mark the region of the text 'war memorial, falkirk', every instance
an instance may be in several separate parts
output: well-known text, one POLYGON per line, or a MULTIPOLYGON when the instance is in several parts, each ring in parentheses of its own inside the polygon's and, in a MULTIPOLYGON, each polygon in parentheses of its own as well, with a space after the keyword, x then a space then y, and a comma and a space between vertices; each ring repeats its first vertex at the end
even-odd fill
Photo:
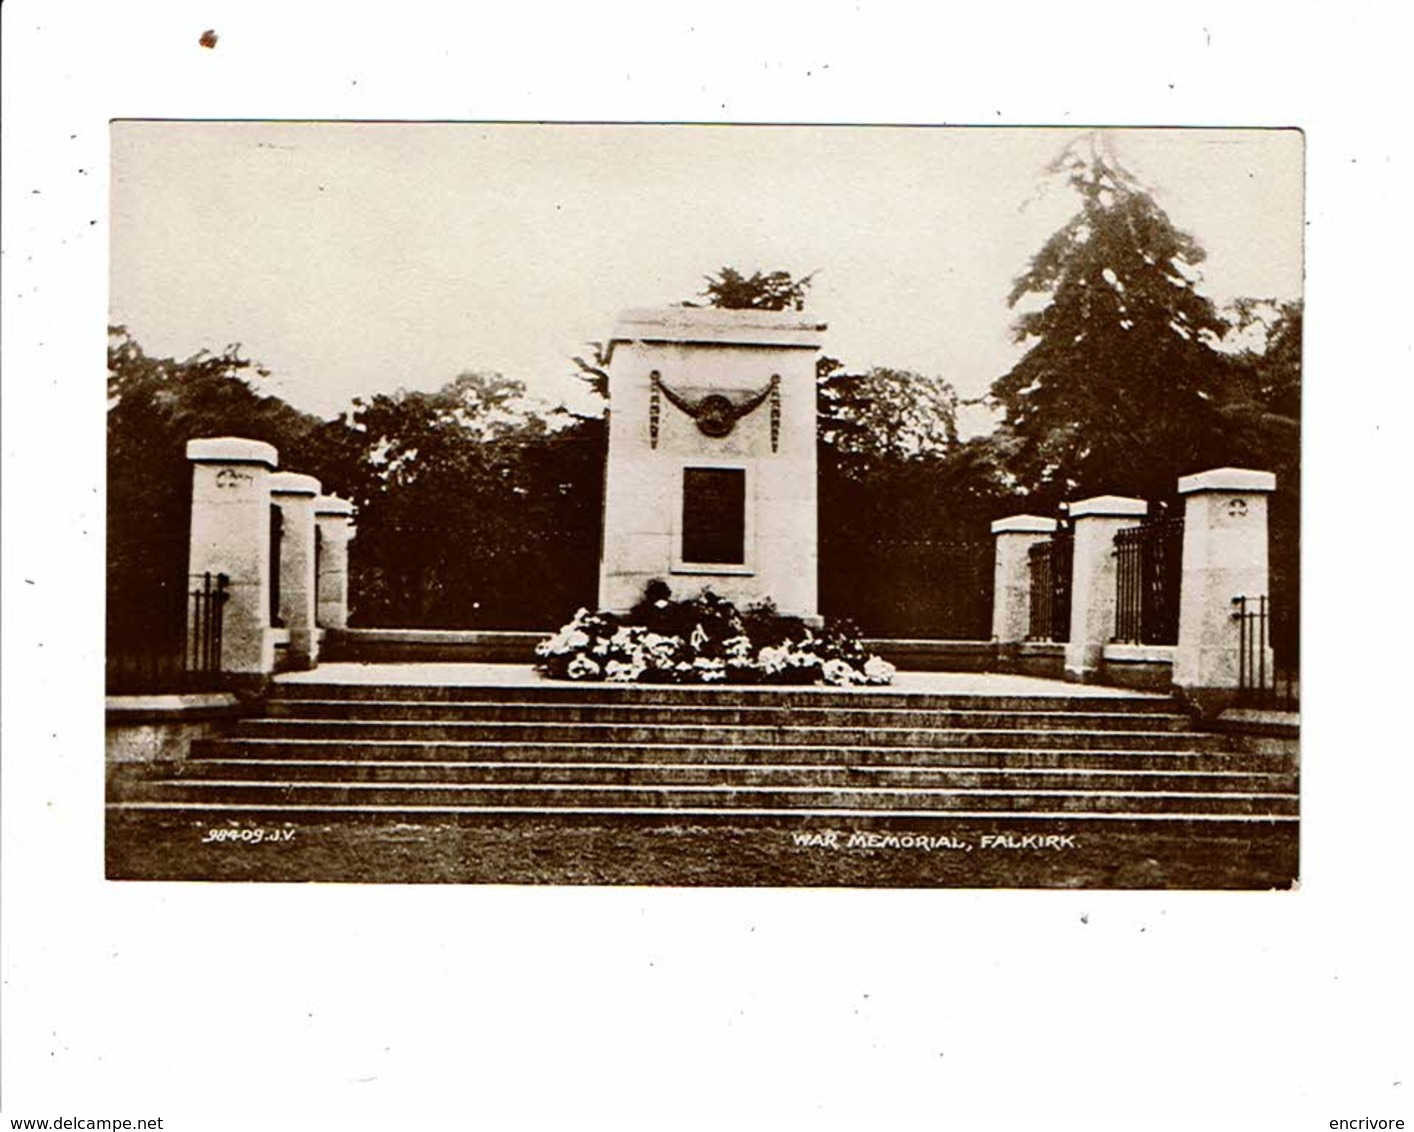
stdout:
POLYGON ((827 327, 801 312, 677 307, 623 311, 603 352, 610 404, 597 593, 541 631, 361 627, 348 562, 358 554, 355 508, 309 476, 276 469, 300 455, 240 437, 193 437, 186 684, 175 693, 108 699, 108 871, 111 878, 450 881, 521 883, 1289 888, 1297 876, 1298 768, 1294 720, 1272 656, 1267 513, 1276 478, 1265 469, 1214 467, 1178 479, 1179 515, 1124 495, 1070 499, 1062 516, 1017 514, 994 521, 990 638, 854 637, 821 615, 817 374, 827 327))

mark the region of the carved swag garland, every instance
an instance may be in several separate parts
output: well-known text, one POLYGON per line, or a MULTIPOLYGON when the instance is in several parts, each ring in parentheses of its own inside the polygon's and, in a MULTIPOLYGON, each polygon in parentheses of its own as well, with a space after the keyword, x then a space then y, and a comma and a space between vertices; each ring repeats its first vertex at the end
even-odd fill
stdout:
POLYGON ((736 404, 724 394, 712 393, 694 401, 671 389, 663 380, 659 371, 655 370, 650 373, 651 390, 649 423, 651 448, 657 449, 661 412, 660 395, 685 414, 693 418, 699 430, 708 437, 719 438, 729 435, 739 419, 750 414, 769 399, 771 412, 770 422, 772 452, 778 451, 780 425, 780 376, 774 374, 765 388, 736 404))

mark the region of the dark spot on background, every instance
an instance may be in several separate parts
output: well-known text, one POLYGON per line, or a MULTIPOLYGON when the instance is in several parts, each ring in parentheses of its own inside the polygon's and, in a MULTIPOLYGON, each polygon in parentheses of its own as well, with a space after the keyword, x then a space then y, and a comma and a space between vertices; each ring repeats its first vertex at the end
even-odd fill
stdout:
POLYGON ((199 39, 199 45, 204 48, 210 49, 214 49, 218 41, 218 37, 213 29, 207 29, 201 35, 199 39))

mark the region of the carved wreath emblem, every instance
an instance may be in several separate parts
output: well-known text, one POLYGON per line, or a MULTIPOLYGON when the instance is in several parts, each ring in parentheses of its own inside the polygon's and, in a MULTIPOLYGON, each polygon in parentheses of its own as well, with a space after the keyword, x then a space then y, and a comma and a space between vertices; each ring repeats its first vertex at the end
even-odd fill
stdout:
POLYGON ((217 488, 232 489, 254 480, 254 473, 241 469, 226 467, 219 470, 214 478, 217 488))
POLYGON ((754 411, 769 398, 771 402, 771 428, 772 450, 776 450, 778 445, 780 413, 779 398, 780 375, 773 375, 765 388, 740 403, 735 403, 724 394, 711 393, 696 401, 687 398, 668 387, 662 380, 660 373, 655 370, 650 373, 651 390, 650 411, 650 439, 652 447, 656 448, 659 430, 660 409, 658 398, 660 394, 681 411, 693 418, 699 430, 705 435, 715 438, 725 437, 732 432, 738 420, 754 411))

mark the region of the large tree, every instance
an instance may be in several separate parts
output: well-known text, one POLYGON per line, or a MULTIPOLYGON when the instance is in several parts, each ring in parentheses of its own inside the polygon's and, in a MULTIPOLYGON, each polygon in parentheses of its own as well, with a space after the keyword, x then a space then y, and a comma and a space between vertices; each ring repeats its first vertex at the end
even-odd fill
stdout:
POLYGON ((1079 209, 1044 245, 1013 285, 1007 303, 1020 311, 1013 335, 1027 350, 1011 370, 994 383, 991 394, 1005 414, 998 439, 1017 485, 1043 505, 1080 494, 1113 493, 1159 498, 1173 494, 1176 477, 1223 458, 1222 425, 1214 404, 1226 360, 1214 349, 1229 326, 1197 285, 1205 250, 1172 222, 1150 192, 1092 134, 1067 147, 1048 171, 1065 179, 1078 198, 1079 209))
POLYGON ((1300 301, 1243 300, 1233 305, 1232 317, 1236 330, 1250 345, 1232 356, 1224 381, 1219 405, 1230 446, 1230 463, 1274 471, 1278 486, 1270 505, 1270 558, 1273 607, 1272 642, 1281 663, 1295 667, 1299 657, 1299 627, 1301 478, 1300 471, 1302 348, 1303 310, 1300 301))
MULTIPOLYGON (((957 421, 958 395, 943 377, 881 366, 855 371, 828 355, 817 362, 817 418, 819 449, 819 498, 820 588, 822 607, 830 615, 854 620, 867 632, 883 635, 986 636, 990 597, 992 546, 985 532, 1002 490, 1000 473, 988 444, 959 440, 957 421)), ((785 270, 747 274, 725 266, 708 279, 704 295, 712 306, 731 309, 803 310, 812 276, 797 279, 785 270)))
POLYGON ((325 423, 259 391, 258 383, 267 373, 232 344, 219 352, 202 351, 184 360, 149 356, 123 326, 110 327, 108 350, 107 489, 108 629, 114 647, 144 639, 180 637, 185 621, 191 473, 184 449, 189 438, 237 434, 273 444, 283 455, 315 449, 325 423))
POLYGON ((110 335, 108 441, 108 597, 110 644, 115 650, 152 643, 154 635, 179 645, 184 623, 191 478, 184 445, 194 436, 237 435, 267 441, 279 450, 282 465, 318 477, 325 490, 356 502, 359 534, 351 559, 355 625, 542 627, 557 623, 577 604, 592 603, 597 563, 604 421, 572 418, 528 401, 522 384, 494 374, 466 372, 438 391, 379 394, 332 421, 322 421, 258 390, 265 371, 233 347, 183 360, 151 357, 120 326, 110 335))
POLYGON ((820 442, 857 476, 875 464, 946 455, 958 444, 957 416, 958 396, 950 383, 940 377, 876 366, 861 374, 850 374, 834 359, 822 358, 817 370, 818 425, 820 442))
POLYGON ((993 547, 985 534, 1003 488, 990 446, 981 441, 960 441, 955 417, 959 398, 945 379, 881 367, 852 375, 830 359, 823 359, 817 383, 819 404, 820 584, 822 607, 832 615, 848 617, 872 635, 962 637, 987 636, 993 547))
POLYGON ((357 478, 351 489, 358 511, 359 536, 353 561, 361 624, 448 627, 536 628, 554 624, 576 605, 592 600, 596 565, 603 437, 602 420, 570 421, 527 401, 524 383, 495 374, 465 372, 436 392, 400 391, 357 403, 346 419, 348 441, 356 450, 357 478))
POLYGON ((1294 463, 1298 459, 1301 403, 1301 355, 1303 328, 1303 307, 1300 301, 1242 299, 1234 303, 1229 314, 1236 333, 1248 341, 1245 348, 1231 356, 1221 391, 1220 408, 1241 457, 1255 466, 1272 467, 1294 463))

